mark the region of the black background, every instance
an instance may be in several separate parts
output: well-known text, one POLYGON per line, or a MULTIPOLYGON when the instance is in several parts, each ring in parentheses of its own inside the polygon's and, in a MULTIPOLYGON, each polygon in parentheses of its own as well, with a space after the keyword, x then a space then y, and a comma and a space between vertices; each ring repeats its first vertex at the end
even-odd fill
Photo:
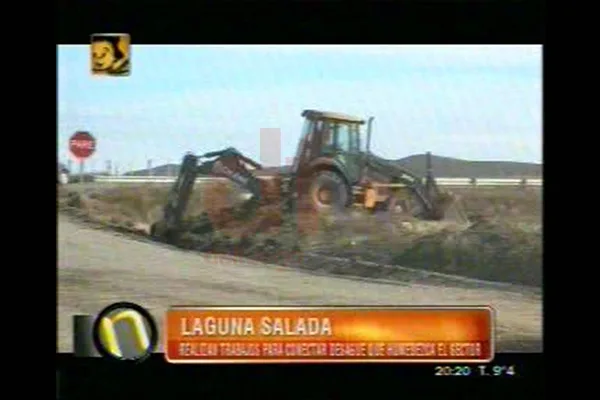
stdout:
POLYGON ((541 44, 543 40, 543 1, 535 0, 417 1, 355 2, 348 4, 336 1, 313 2, 309 1, 201 1, 196 4, 158 1, 127 1, 105 0, 100 3, 72 0, 59 0, 58 26, 58 44, 89 44, 92 33, 130 33, 132 44, 417 44, 541 44))
POLYGON ((490 364, 323 364, 187 365, 167 364, 162 354, 156 354, 139 364, 100 358, 76 358, 69 354, 57 354, 57 368, 60 372, 60 388, 64 398, 101 394, 104 399, 119 396, 134 398, 142 394, 157 396, 173 396, 165 398, 183 398, 189 394, 208 395, 212 398, 226 398, 266 392, 283 398, 298 397, 307 399, 320 398, 345 398, 362 394, 396 393, 398 398, 409 396, 409 392, 424 394, 434 391, 447 397, 455 393, 472 395, 476 398, 487 393, 507 393, 518 391, 525 398, 535 398, 542 393, 543 365, 543 354, 498 354, 490 364), (468 365, 472 372, 470 376, 436 376, 436 365, 468 365), (487 365, 490 373, 492 366, 514 366, 514 375, 480 376, 478 365, 487 365))
MULTIPOLYGON (((129 33, 133 44, 475 44, 544 44, 544 3, 540 1, 518 1, 514 0, 377 2, 345 4, 331 1, 321 4, 293 1, 279 2, 205 1, 194 5, 187 1, 185 10, 174 3, 106 0, 101 2, 58 0, 57 44, 89 44, 92 33, 129 33)), ((480 398, 492 395, 518 394, 518 398, 543 398, 544 354, 498 354, 491 365, 515 365, 516 375, 500 377, 440 377, 434 375, 434 364, 325 365, 169 365, 158 355, 139 365, 122 365, 99 359, 76 359, 69 355, 61 354, 56 357, 61 398, 137 398, 169 395, 169 399, 198 394, 210 398, 225 398, 230 396, 259 397, 263 392, 283 398, 325 398, 332 399, 365 396, 403 398, 439 396, 469 398, 480 398)), ((547 302, 549 289, 546 283, 543 299, 547 302)))

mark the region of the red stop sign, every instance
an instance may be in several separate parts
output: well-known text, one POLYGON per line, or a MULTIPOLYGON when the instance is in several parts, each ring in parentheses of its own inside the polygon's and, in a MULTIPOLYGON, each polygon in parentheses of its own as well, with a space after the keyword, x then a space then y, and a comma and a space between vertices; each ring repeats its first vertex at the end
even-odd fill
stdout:
POLYGON ((73 156, 79 159, 85 159, 91 156, 95 152, 96 146, 96 140, 90 133, 81 131, 72 135, 69 141, 69 149, 73 156))

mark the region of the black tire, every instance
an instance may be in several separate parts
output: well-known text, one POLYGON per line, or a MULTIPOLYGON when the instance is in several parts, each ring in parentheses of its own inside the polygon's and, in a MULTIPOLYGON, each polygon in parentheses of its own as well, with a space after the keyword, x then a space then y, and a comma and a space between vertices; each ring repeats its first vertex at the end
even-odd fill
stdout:
POLYGON ((349 203, 350 195, 350 190, 344 179, 338 174, 334 172, 325 170, 317 172, 313 177, 309 187, 307 196, 311 203, 312 208, 316 211, 320 212, 329 211, 340 211, 346 208, 349 203))

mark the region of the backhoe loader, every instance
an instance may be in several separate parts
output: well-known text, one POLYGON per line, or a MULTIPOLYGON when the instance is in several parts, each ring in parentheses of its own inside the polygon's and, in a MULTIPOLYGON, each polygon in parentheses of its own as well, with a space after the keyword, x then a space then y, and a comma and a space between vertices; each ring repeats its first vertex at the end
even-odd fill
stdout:
MULTIPOLYGON (((282 205, 290 212, 303 208, 309 208, 316 212, 341 211, 353 205, 358 205, 371 212, 400 208, 406 213, 423 220, 441 220, 454 201, 452 196, 440 191, 433 176, 430 153, 427 153, 427 175, 423 178, 370 152, 373 117, 367 120, 342 114, 305 109, 302 114, 304 125, 294 161, 290 171, 279 176, 282 205)), ((248 212, 262 203, 263 197, 261 180, 251 171, 263 169, 260 164, 246 157, 233 147, 224 150, 206 153, 199 156, 189 153, 184 156, 177 179, 169 193, 162 220, 153 225, 151 232, 153 236, 172 241, 179 235, 186 208, 196 180, 199 175, 227 178, 250 193, 248 212)))

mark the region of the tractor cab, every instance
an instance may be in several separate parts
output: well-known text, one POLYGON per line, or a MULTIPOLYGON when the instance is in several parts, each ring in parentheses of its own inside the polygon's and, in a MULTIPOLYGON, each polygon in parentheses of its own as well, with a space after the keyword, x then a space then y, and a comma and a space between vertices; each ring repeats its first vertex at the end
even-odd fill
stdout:
POLYGON ((304 122, 301 138, 292 169, 293 173, 301 175, 308 175, 311 171, 324 167, 339 170, 351 185, 359 181, 369 148, 370 135, 365 134, 363 127, 366 121, 360 118, 342 114, 312 110, 305 110, 302 114, 304 122))

